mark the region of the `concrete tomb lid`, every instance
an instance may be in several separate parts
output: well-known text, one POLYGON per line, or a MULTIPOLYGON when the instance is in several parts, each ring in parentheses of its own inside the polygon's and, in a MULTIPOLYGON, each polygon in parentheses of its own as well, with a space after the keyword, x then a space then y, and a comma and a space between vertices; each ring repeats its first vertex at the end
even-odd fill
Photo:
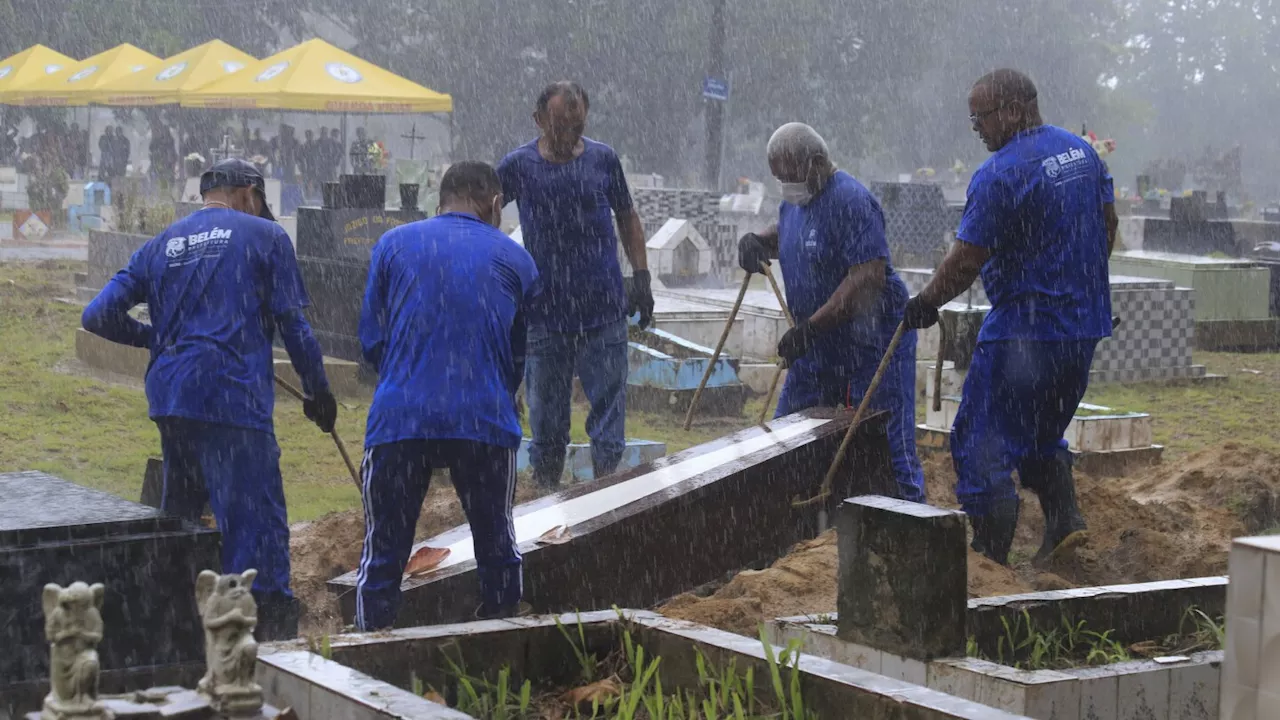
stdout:
POLYGON ((80 486, 42 472, 27 471, 0 474, 0 548, 128 534, 177 530, 181 528, 181 521, 158 510, 103 492, 80 486))

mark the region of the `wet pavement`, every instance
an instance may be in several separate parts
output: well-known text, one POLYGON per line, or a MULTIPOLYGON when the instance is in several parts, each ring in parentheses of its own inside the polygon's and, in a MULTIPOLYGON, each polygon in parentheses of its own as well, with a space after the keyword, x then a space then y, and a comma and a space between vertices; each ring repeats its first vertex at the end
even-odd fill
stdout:
POLYGON ((47 260, 65 260, 88 261, 88 241, 86 237, 68 233, 59 233, 48 239, 38 242, 18 242, 10 240, 0 241, 0 262, 23 262, 47 260))

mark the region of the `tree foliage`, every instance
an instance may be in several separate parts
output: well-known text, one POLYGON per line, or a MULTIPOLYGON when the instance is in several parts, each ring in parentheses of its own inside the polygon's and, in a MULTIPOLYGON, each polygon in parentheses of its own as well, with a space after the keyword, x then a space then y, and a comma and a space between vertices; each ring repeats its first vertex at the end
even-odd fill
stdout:
MULTIPOLYGON (((861 0, 845 4, 814 0, 727 0, 726 70, 733 89, 726 113, 724 177, 766 175, 763 144, 775 126, 794 119, 811 123, 826 136, 840 164, 864 175, 888 174, 927 165, 946 167, 957 157, 973 163, 986 155, 967 124, 966 94, 974 79, 998 66, 1025 70, 1038 82, 1045 120, 1076 129, 1085 124, 1118 138, 1121 149, 1112 162, 1126 173, 1173 148, 1245 145, 1260 183, 1280 156, 1280 142, 1267 121, 1280 104, 1280 0, 983 0, 861 0)), ((80 58, 127 41, 163 57, 215 37, 261 56, 315 33, 341 42, 355 53, 455 98, 455 155, 491 160, 536 134, 530 114, 539 89, 549 81, 574 78, 588 87, 592 101, 589 133, 614 145, 637 169, 665 174, 674 182, 697 183, 706 151, 701 82, 707 71, 711 0, 468 0, 40 0, 0 0, 0 56, 39 42, 80 58)))

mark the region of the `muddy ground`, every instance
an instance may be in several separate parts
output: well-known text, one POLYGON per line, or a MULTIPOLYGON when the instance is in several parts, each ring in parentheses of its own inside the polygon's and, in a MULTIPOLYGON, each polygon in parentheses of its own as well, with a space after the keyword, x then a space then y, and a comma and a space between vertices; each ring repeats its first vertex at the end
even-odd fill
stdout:
MULTIPOLYGON (((1010 569, 969 552, 969 595, 977 597, 1050 589, 1225 574, 1231 537, 1273 531, 1280 523, 1280 455, 1229 443, 1123 478, 1077 477, 1081 507, 1090 525, 1090 543, 1075 556, 1042 574, 1030 567, 1029 560, 1038 546, 1043 523, 1035 496, 1026 492, 1010 569)), ((704 597, 687 594, 673 599, 659 609, 664 613, 752 636, 758 623, 774 617, 811 613, 828 613, 836 610, 836 546, 834 530, 798 546, 766 570, 746 570, 704 597)), ((364 530, 359 511, 332 514, 293 531, 294 588, 305 604, 304 633, 332 632, 339 627, 336 606, 324 587, 324 581, 357 567, 364 530)), ((449 482, 435 482, 418 527, 418 538, 428 537, 465 522, 449 482)), ((930 456, 924 462, 930 504, 954 508, 954 474, 947 456, 930 456)), ((538 495, 531 485, 522 483, 517 496, 522 503, 538 495)))

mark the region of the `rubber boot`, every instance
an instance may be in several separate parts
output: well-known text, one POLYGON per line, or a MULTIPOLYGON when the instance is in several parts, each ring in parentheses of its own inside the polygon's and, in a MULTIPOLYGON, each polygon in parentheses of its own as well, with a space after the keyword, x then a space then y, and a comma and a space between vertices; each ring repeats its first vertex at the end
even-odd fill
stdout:
POLYGON ((274 595, 257 601, 258 621, 255 631, 255 637, 261 643, 295 639, 298 634, 298 625, 300 614, 300 601, 296 598, 288 598, 278 595, 274 595))
POLYGON ((1016 531, 1020 502, 1016 497, 994 502, 985 516, 970 516, 974 531, 974 537, 970 547, 1001 565, 1008 565, 1008 558, 1016 531))
POLYGON ((1045 530, 1042 543, 1032 562, 1033 566, 1040 568, 1047 567, 1066 553, 1087 542, 1087 525, 1079 510, 1072 468, 1073 461, 1069 451, 1063 450, 1041 464, 1042 472, 1038 482, 1033 483, 1031 487, 1039 497, 1045 520, 1045 530))
POLYGON ((533 480, 537 487, 544 490, 558 490, 561 486, 561 480, 564 472, 565 458, 561 457, 558 461, 550 462, 543 466, 533 468, 533 480))
POLYGON ((603 463, 597 462, 593 457, 593 479, 599 479, 615 473, 620 461, 615 461, 611 463, 603 463))

